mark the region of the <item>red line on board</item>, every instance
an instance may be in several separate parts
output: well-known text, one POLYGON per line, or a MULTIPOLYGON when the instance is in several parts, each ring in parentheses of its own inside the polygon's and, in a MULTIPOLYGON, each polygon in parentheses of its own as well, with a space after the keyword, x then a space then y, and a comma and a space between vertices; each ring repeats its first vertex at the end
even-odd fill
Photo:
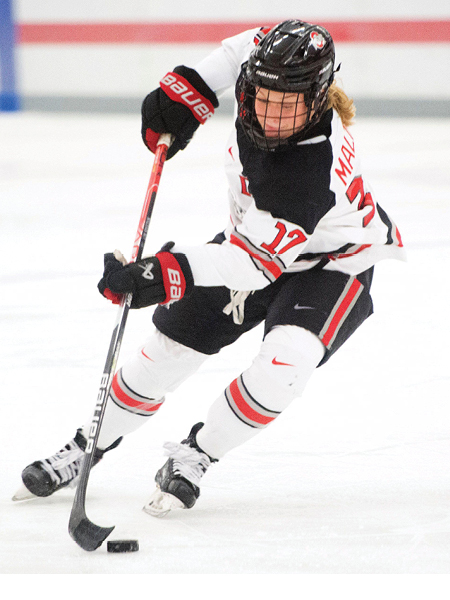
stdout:
MULTIPOLYGON (((190 43, 194 44, 219 43, 222 39, 265 24, 272 26, 277 23, 241 22, 203 22, 103 23, 21 23, 17 24, 19 44, 53 44, 84 43, 107 44, 145 44, 190 43)), ((318 20, 319 23, 328 29, 337 43, 435 43, 450 42, 450 20, 384 20, 326 21, 318 20)))

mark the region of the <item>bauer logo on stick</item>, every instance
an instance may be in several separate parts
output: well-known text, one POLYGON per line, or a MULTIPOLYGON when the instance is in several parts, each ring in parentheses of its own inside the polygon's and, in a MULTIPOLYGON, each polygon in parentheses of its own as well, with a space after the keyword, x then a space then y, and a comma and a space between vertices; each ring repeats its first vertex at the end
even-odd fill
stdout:
POLYGON ((89 431, 87 443, 85 453, 88 454, 92 452, 94 447, 94 441, 97 431, 98 425, 103 409, 103 405, 105 401, 107 395, 107 391, 109 375, 108 373, 104 373, 102 376, 93 418, 89 431))

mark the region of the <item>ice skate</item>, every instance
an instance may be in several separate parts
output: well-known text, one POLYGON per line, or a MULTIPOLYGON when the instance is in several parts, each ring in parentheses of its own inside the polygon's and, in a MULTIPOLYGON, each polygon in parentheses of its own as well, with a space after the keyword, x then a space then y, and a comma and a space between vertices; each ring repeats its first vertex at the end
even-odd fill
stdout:
POLYGON ((172 510, 178 508, 192 508, 200 494, 199 484, 202 477, 212 462, 217 462, 212 459, 199 448, 196 442, 196 435, 204 423, 198 423, 192 429, 187 439, 183 440, 181 444, 169 442, 163 445, 169 458, 162 468, 158 470, 155 479, 157 486, 149 501, 142 510, 155 517, 162 517, 172 510))
MULTIPOLYGON (((13 496, 12 500, 17 501, 27 500, 39 497, 48 497, 65 487, 76 487, 86 444, 86 439, 79 428, 76 433, 75 437, 58 452, 48 458, 36 461, 27 466, 22 472, 22 485, 13 496)), ((96 449, 94 457, 93 466, 99 462, 105 452, 117 446, 123 438, 119 438, 115 443, 105 450, 96 449)))

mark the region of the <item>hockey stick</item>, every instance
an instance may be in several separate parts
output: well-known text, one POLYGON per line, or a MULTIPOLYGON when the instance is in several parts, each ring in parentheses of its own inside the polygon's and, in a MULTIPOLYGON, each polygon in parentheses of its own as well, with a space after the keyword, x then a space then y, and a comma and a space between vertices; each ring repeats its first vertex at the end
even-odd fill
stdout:
MULTIPOLYGON (((84 456, 80 471, 79 479, 69 521, 69 534, 81 548, 87 551, 92 551, 98 548, 114 529, 114 527, 101 527, 91 522, 87 517, 85 506, 87 486, 106 406, 119 354, 127 318, 132 299, 132 293, 124 295, 120 305, 115 326, 113 330, 95 407, 94 414, 89 432, 84 456)), ((159 139, 152 170, 139 223, 133 248, 131 262, 139 261, 142 256, 151 217, 168 148, 171 143, 171 136, 167 134, 162 134, 159 139)))

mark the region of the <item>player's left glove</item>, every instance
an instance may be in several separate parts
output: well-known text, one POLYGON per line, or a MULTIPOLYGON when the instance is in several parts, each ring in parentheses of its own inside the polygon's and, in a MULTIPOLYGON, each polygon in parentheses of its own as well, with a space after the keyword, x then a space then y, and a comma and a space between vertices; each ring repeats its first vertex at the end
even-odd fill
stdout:
POLYGON ((133 263, 127 264, 120 252, 108 253, 104 255, 104 271, 103 276, 98 285, 100 293, 115 304, 119 304, 124 293, 133 293, 131 308, 141 308, 157 304, 169 304, 190 294, 194 286, 193 276, 186 256, 181 253, 171 253, 170 249, 174 246, 174 242, 168 242, 156 255, 145 258, 133 263))

